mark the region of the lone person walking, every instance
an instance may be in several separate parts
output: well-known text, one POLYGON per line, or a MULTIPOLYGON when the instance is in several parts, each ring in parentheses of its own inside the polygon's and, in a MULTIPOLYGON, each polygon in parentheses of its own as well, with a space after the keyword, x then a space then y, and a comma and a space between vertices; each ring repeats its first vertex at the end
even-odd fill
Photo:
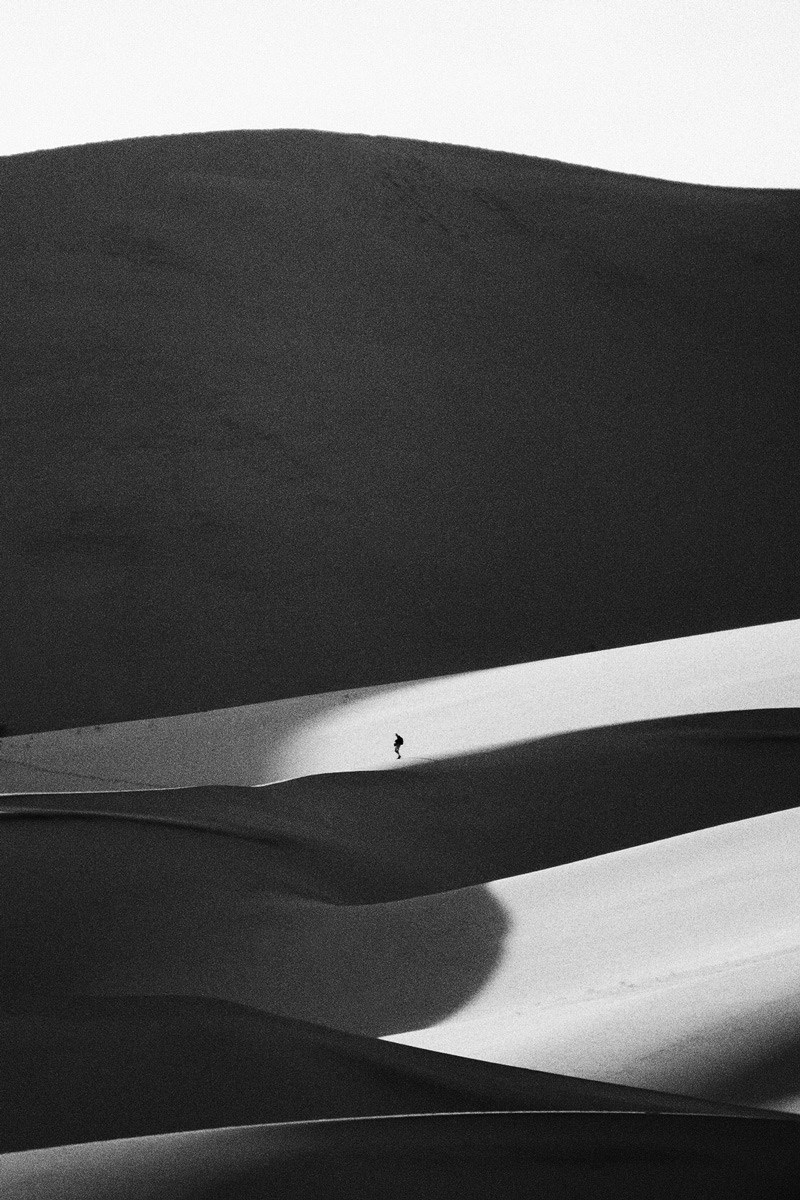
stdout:
POLYGON ((403 744, 404 740, 399 734, 397 734, 394 743, 394 748, 398 759, 401 759, 400 751, 399 747, 403 744))

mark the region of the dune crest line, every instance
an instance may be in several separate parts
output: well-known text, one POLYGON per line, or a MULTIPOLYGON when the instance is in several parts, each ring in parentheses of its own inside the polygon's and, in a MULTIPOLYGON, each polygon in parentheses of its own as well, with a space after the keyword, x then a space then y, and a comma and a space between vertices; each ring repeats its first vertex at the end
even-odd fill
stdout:
POLYGON ((212 784, 257 786, 324 772, 395 769, 585 728, 705 712, 794 706, 800 703, 800 619, 424 680, 336 692, 194 714, 4 738, 0 742, 0 791, 6 794, 175 788, 212 784), (407 734, 401 762, 392 755, 393 723, 401 723, 407 734))

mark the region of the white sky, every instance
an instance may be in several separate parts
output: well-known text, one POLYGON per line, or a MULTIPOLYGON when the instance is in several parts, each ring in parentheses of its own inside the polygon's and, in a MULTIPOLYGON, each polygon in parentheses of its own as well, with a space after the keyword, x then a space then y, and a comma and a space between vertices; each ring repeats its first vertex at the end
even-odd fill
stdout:
POLYGON ((0 0, 0 154, 134 136, 238 128, 308 128, 392 135, 481 146, 671 179, 740 186, 800 187, 800 0, 0 0))

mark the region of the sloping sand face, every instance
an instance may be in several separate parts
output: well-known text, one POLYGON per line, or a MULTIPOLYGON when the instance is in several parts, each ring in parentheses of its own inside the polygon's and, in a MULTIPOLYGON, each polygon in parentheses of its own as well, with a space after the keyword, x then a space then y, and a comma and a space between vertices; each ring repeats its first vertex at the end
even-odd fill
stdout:
POLYGON ((269 878, 320 898, 350 903, 379 902, 439 892, 555 866, 787 808, 794 802, 800 763, 800 739, 797 708, 708 714, 587 730, 402 770, 312 776, 259 789, 229 787, 8 797, 0 803, 2 812, 104 815, 161 825, 177 834, 183 829, 225 834, 257 843, 269 878))
POLYGON ((318 777, 263 789, 209 789, 5 800, 0 851, 8 902, 3 934, 4 988, 9 997, 54 1007, 70 996, 190 996, 215 999, 364 1036, 389 1037, 436 1052, 716 1099, 792 1107, 799 1082, 792 1070, 799 965, 796 902, 798 811, 783 808, 796 780, 799 739, 787 713, 756 712, 632 726, 580 733, 511 751, 509 762, 481 761, 449 778, 438 766, 402 772, 318 777), (575 781, 589 778, 597 790, 574 791, 575 781))
POLYGON ((642 1194, 775 1197, 797 1193, 800 1017, 798 738, 800 557, 787 551, 797 527, 798 194, 687 187, 480 151, 382 139, 279 131, 153 139, 21 156, 1 162, 5 510, 0 540, 6 594, 0 769, 0 1077, 2 1194, 76 1200, 129 1196, 394 1195, 642 1194), (775 1108, 761 1120, 736 1104, 775 1108))
POLYGON ((795 479, 798 278, 798 194, 671 184, 510 155, 390 139, 284 131, 145 139, 10 157, 0 164, 3 211, 3 571, 8 597, 3 623, 6 686, 0 719, 15 733, 184 713, 484 668, 796 617, 799 556, 784 552, 800 517, 795 479))
POLYGON ((780 1114, 516 1068, 355 1035, 229 1003, 186 996, 94 997, 45 1004, 24 996, 16 1005, 5 995, 0 1012, 3 1069, 0 1084, 4 1115, 0 1154, 42 1147, 245 1124, 428 1112, 534 1109, 539 1110, 665 1112, 783 1118, 780 1114))
MULTIPOLYGON (((403 1035, 401 1041, 434 1049, 584 1076, 735 1100, 748 1085, 771 1103, 800 1111, 800 1076, 796 1073, 800 1010, 796 1001, 800 979, 800 927, 797 916, 797 840, 800 810, 793 810, 490 885, 490 892, 503 903, 510 925, 501 968, 469 1005, 435 1028, 403 1035)), ((758 1102, 751 1089, 747 1102, 758 1102)))
POLYGON ((442 761, 582 729, 691 714, 796 706, 800 700, 800 621, 789 621, 453 676, 165 718, 7 738, 0 743, 0 791, 12 793, 186 787, 212 783, 256 785, 325 772, 379 770, 442 761), (405 738, 401 759, 393 754, 394 730, 402 726, 405 738))
POLYGON ((480 1200, 494 1194, 525 1200, 533 1194, 579 1200, 590 1192, 604 1200, 645 1196, 666 1199, 688 1192, 715 1200, 758 1200, 765 1195, 781 1200, 795 1196, 800 1159, 796 1127, 774 1122, 717 1117, 607 1113, 514 1113, 450 1114, 254 1126, 65 1147, 10 1155, 3 1161, 6 1193, 12 1200, 27 1200, 33 1187, 41 1200, 103 1200, 111 1193, 123 1200, 259 1200, 266 1194, 301 1200, 359 1194, 371 1200, 405 1200, 410 1194, 438 1200, 480 1200))

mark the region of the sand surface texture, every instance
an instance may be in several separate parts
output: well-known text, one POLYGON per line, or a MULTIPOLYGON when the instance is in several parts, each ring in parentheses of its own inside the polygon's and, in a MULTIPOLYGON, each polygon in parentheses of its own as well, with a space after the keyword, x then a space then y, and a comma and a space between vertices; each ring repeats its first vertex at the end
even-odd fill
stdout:
POLYGON ((4 510, 0 541, 6 600, 0 634, 6 663, 0 719, 14 734, 181 714, 500 666, 797 618, 800 557, 791 550, 800 518, 796 478, 800 200, 797 193, 673 184, 518 156, 421 142, 296 131, 252 132, 132 140, 15 156, 0 160, 4 510))
POLYGON ((791 1197, 800 1189, 800 570, 796 457, 800 255, 797 194, 671 184, 490 152, 388 139, 282 131, 147 139, 0 160, 3 454, 0 816, 0 1192, 14 1200, 389 1197, 791 1197))
POLYGON ((193 995, 219 999, 363 1035, 390 1036, 443 1052, 726 1100, 779 1102, 791 1108, 794 1082, 783 1079, 769 1098, 768 1062, 795 1022, 798 938, 796 903, 798 809, 783 810, 800 765, 796 710, 762 710, 604 728, 408 771, 311 777, 264 789, 199 789, 69 796, 5 798, 1 872, 14 899, 5 932, 5 978, 11 992, 53 998, 88 995, 193 995), (574 777, 593 780, 581 793, 574 777))
POLYGON ((787 708, 800 701, 800 621, 789 621, 438 678, 304 697, 180 716, 9 737, 0 742, 0 792, 96 791, 186 787, 209 783, 259 785, 316 773, 398 768, 440 761, 592 727, 718 711, 787 708), (402 726, 405 742, 400 760, 392 753, 393 730, 402 726))
POLYGON ((770 1121, 612 1113, 534 1113, 516 1112, 373 1118, 233 1128, 71 1146, 12 1155, 0 1160, 0 1177, 11 1200, 103 1200, 111 1194, 124 1200, 260 1200, 267 1194, 298 1200, 357 1195, 373 1200, 405 1200, 409 1195, 456 1200, 479 1200, 499 1193, 514 1200, 525 1200, 532 1195, 579 1200, 589 1194, 605 1200, 645 1196, 665 1200, 682 1193, 718 1199, 752 1200, 765 1195, 781 1200, 795 1196, 799 1157, 796 1127, 770 1121))

